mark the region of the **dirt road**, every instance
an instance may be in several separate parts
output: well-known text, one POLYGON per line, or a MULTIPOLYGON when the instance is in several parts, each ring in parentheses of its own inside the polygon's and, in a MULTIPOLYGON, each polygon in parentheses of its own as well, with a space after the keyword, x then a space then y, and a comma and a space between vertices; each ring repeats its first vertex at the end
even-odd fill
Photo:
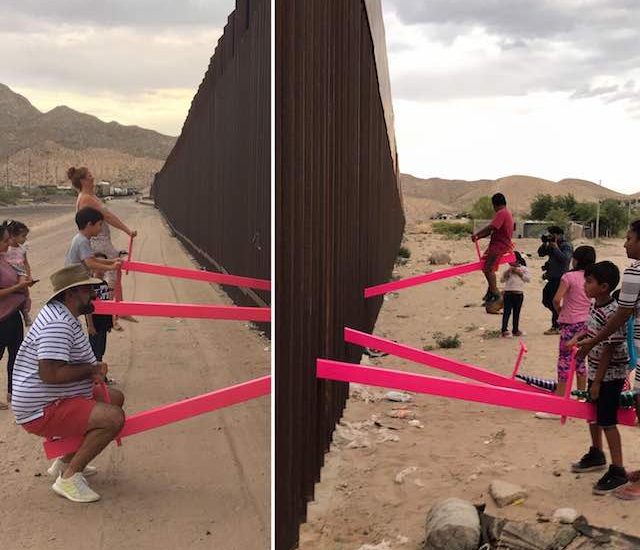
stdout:
MULTIPOLYGON (((53 494, 46 472, 48 464, 42 452, 41 441, 15 426, 12 413, 0 410, 0 474, 2 493, 0 504, 0 549, 152 549, 211 548, 249 550, 268 548, 270 521, 270 446, 269 398, 261 398, 126 439, 120 449, 112 446, 94 461, 100 472, 90 483, 102 496, 101 502, 85 505, 72 503, 53 494)), ((141 318, 137 324, 123 322, 124 332, 111 332, 105 358, 119 387, 127 396, 126 409, 130 414, 270 373, 269 342, 243 322, 141 318)), ((31 226, 29 257, 35 277, 42 279, 32 290, 35 315, 50 291, 48 275, 62 265, 65 251, 75 231, 73 206, 45 206, 40 208, 0 209, 0 217, 21 219, 31 226)), ((114 201, 108 205, 140 233, 134 244, 134 259, 191 268, 191 260, 177 240, 171 237, 157 210, 129 201, 114 201)), ((165 279, 143 274, 130 274, 123 279, 125 300, 231 304, 221 289, 198 282, 165 279)), ((126 249, 128 241, 123 233, 114 230, 116 247, 126 249)), ((5 358, 0 374, 2 389, 6 382, 5 358)))
MULTIPOLYGON (((590 445, 585 422, 570 419, 564 427, 557 421, 535 419, 532 413, 415 394, 406 419, 393 418, 394 409, 404 405, 384 400, 385 390, 368 387, 352 388, 352 395, 322 473, 322 481, 316 487, 316 501, 309 506, 308 523, 301 528, 301 550, 356 550, 365 544, 389 543, 386 548, 397 550, 418 550, 422 545, 426 513, 436 500, 453 496, 486 503, 488 512, 508 517, 535 521, 538 512, 549 516, 559 507, 574 507, 596 526, 614 527, 631 534, 640 535, 638 502, 624 502, 611 496, 598 497, 591 494, 591 486, 603 472, 578 475, 569 472, 570 462, 578 460, 590 445), (498 510, 487 492, 491 479, 502 479, 525 486, 530 494, 523 504, 498 510), (408 424, 413 415, 421 424, 417 426, 408 424)), ((518 340, 498 338, 501 316, 486 315, 479 301, 485 289, 482 273, 474 274, 404 290, 386 300, 374 333, 420 348, 434 344, 433 332, 440 331, 446 336, 460 335, 461 348, 435 351, 510 376, 518 350, 518 340)), ((541 259, 537 257, 538 240, 518 240, 518 249, 533 256, 528 263, 534 278, 526 290, 521 324, 530 351, 520 371, 550 378, 555 376, 558 337, 541 334, 550 324, 550 313, 541 306, 541 259)), ((426 261, 432 251, 448 249, 454 262, 473 261, 474 251, 470 241, 445 241, 416 229, 407 232, 407 244, 412 253, 410 262, 397 270, 402 278, 435 268, 426 261)), ((623 450, 627 468, 640 468, 640 429, 621 427, 623 450)), ((390 357, 367 360, 371 364, 419 373, 456 378, 448 373, 390 357)), ((598 260, 610 259, 623 269, 628 263, 620 238, 597 246, 598 260)))

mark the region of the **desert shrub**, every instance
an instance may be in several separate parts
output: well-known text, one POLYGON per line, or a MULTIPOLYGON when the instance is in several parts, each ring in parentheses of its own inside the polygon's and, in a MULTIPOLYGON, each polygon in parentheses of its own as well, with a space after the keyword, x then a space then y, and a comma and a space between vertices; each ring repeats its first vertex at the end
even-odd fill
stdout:
POLYGON ((434 223, 432 228, 434 233, 444 235, 450 237, 456 237, 458 238, 467 236, 472 234, 473 230, 473 226, 472 222, 463 223, 440 221, 434 223))
POLYGON ((445 335, 441 332, 437 332, 432 335, 435 341, 439 348, 446 349, 459 348, 461 345, 461 341, 458 333, 453 336, 449 335, 445 335))

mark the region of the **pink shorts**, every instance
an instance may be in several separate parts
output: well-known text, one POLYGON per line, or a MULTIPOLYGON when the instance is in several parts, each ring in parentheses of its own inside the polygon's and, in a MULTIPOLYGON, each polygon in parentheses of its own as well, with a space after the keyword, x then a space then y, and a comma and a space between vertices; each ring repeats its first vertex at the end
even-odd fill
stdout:
POLYGON ((500 264, 499 262, 500 258, 506 254, 510 253, 514 249, 511 247, 507 247, 495 245, 490 245, 484 253, 481 259, 486 262, 491 269, 496 272, 499 270, 500 264))
POLYGON ((22 425, 27 432, 46 438, 61 437, 83 436, 86 432, 91 413, 97 401, 96 399, 99 386, 95 385, 93 391, 93 399, 82 397, 75 397, 58 400, 46 406, 42 417, 22 425))

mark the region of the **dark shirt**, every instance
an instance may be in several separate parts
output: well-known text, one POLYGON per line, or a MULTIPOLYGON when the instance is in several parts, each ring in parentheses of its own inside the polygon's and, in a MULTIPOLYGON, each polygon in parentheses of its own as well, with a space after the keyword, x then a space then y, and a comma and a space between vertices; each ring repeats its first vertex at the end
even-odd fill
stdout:
POLYGON ((573 249, 570 243, 565 240, 561 240, 557 242, 557 247, 553 247, 548 243, 543 243, 538 250, 538 254, 541 258, 548 255, 549 259, 547 263, 546 274, 547 280, 552 279, 557 279, 561 278, 563 274, 569 270, 570 263, 573 253, 573 249))

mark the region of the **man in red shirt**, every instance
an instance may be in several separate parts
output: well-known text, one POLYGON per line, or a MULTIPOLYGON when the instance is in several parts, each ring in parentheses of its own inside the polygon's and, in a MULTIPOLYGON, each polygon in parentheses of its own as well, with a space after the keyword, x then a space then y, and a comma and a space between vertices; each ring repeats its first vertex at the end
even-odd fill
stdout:
POLYGON ((505 196, 501 193, 495 193, 491 199, 494 210, 496 212, 494 217, 490 224, 472 235, 471 238, 474 242, 484 237, 491 236, 489 245, 483 257, 484 262, 483 271, 489 287, 485 295, 484 300, 487 305, 500 299, 500 295, 497 283, 496 272, 499 266, 499 259, 505 254, 509 252, 513 249, 512 238, 514 227, 513 216, 506 206, 507 202, 505 196))

